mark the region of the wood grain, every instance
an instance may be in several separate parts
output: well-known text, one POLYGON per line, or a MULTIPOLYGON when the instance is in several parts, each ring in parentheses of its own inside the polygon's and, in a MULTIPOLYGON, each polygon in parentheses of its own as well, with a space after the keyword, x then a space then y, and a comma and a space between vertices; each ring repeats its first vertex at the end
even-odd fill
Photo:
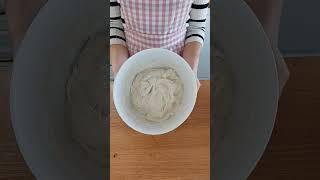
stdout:
POLYGON ((170 180, 206 180, 210 179, 210 102, 210 81, 201 81, 202 85, 199 92, 196 105, 190 117, 178 128, 174 131, 164 135, 156 136, 146 136, 131 129, 121 120, 116 111, 111 98, 110 104, 111 108, 110 112, 111 118, 110 135, 110 163, 111 167, 110 172, 112 180, 157 180, 161 179, 170 180))
POLYGON ((320 75, 319 71, 320 65, 320 57, 311 57, 309 58, 293 58, 287 62, 291 74, 287 85, 280 100, 277 118, 274 130, 269 144, 261 160, 248 180, 313 180, 320 179, 320 93, 320 75))
MULTIPOLYGON (((320 179, 320 110, 320 57, 311 57, 309 58, 291 58, 286 60, 290 70, 291 74, 289 81, 284 91, 279 103, 279 109, 274 131, 265 153, 248 180, 315 180, 320 179)), ((111 148, 111 166, 112 180, 123 179, 129 180, 138 178, 145 174, 147 179, 152 176, 156 177, 168 175, 164 171, 176 172, 176 176, 181 174, 189 177, 189 179, 206 179, 204 170, 198 171, 198 166, 202 167, 207 166, 207 162, 202 164, 199 159, 194 162, 198 165, 194 166, 189 160, 198 157, 198 153, 208 151, 204 148, 198 147, 198 145, 205 147, 204 143, 194 142, 197 146, 189 148, 189 138, 183 134, 190 135, 190 133, 197 137, 204 135, 194 133, 206 125, 203 117, 196 120, 191 118, 174 132, 166 136, 160 137, 154 139, 143 137, 129 128, 118 119, 116 113, 110 113, 113 114, 111 125, 111 148), (151 149, 156 146, 167 154, 159 154, 160 151, 142 151, 141 148, 151 149), (181 155, 173 155, 178 153, 173 150, 177 141, 181 144, 181 148, 176 148, 176 150, 182 150, 181 155), (140 150, 136 157, 129 153, 136 150, 140 150), (186 154, 194 158, 182 159, 182 155, 186 154), (152 171, 160 164, 166 167, 152 171), (170 139, 167 137, 179 137, 179 135, 184 137, 178 140, 174 138, 170 139), (203 174, 202 178, 193 174, 193 172, 203 174), (177 159, 179 163, 167 165, 177 159), (136 139, 140 139, 135 144, 131 141, 136 139), (193 123, 197 126, 190 130, 193 123), (190 121, 199 121, 198 125, 190 121), (153 159, 159 164, 152 164, 153 159), (139 170, 140 167, 145 167, 144 170, 139 170), (125 139, 118 142, 119 138, 125 139), (164 147, 170 147, 170 149, 164 149, 164 147), (127 161, 128 159, 128 164, 122 164, 127 161), (134 174, 131 178, 127 176, 134 174), (164 144, 165 139, 168 143, 164 144)), ((23 159, 16 144, 14 134, 11 125, 9 113, 9 96, 10 64, 0 63, 0 180, 35 180, 32 174, 23 159)), ((207 111, 201 107, 209 105, 197 103, 197 108, 199 112, 204 113, 207 111)), ((167 179, 180 179, 171 175, 167 179)), ((199 155, 200 159, 206 157, 199 155)), ((180 180, 185 180, 181 176, 180 180)))
POLYGON ((7 63, 1 62, 0 65, 0 180, 36 180, 32 174, 29 169, 26 165, 16 143, 15 138, 11 124, 10 118, 9 103, 9 83, 11 75, 11 63, 7 63))

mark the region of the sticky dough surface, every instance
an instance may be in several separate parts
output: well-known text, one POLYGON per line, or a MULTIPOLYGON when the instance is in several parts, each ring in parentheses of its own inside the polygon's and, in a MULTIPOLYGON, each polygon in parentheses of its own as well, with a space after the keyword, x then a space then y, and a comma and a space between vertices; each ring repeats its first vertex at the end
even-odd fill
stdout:
POLYGON ((174 69, 165 67, 159 68, 153 68, 147 69, 137 74, 133 81, 130 94, 131 96, 131 101, 134 108, 139 111, 144 115, 146 119, 151 121, 160 122, 167 119, 174 114, 180 105, 183 93, 183 85, 180 78, 174 69))

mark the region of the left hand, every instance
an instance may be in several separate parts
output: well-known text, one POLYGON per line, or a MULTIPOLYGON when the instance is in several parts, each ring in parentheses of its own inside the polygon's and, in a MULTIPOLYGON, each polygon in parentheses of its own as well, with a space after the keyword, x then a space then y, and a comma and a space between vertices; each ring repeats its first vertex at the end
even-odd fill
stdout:
MULTIPOLYGON (((195 75, 197 78, 197 74, 199 59, 201 46, 200 43, 196 42, 191 42, 186 44, 183 51, 182 56, 187 62, 190 66, 193 71, 194 71, 195 75)), ((197 82, 197 85, 198 91, 201 85, 200 82, 196 77, 197 82)))
POLYGON ((199 91, 201 84, 198 78, 196 78, 197 84, 197 91, 199 91))
POLYGON ((283 0, 245 0, 252 9, 254 11, 265 30, 266 34, 269 38, 276 60, 276 65, 278 73, 279 92, 281 96, 281 94, 284 87, 289 78, 290 73, 286 63, 283 58, 278 48, 279 33, 281 14, 283 7, 283 0))
MULTIPOLYGON (((197 74, 198 66, 193 64, 190 64, 189 62, 189 64, 195 75, 196 79, 197 86, 197 90, 199 91, 201 84, 198 78, 197 79, 197 74)), ((188 61, 192 62, 199 61, 197 60, 193 60, 187 59, 190 57, 183 57, 188 63, 188 61)))

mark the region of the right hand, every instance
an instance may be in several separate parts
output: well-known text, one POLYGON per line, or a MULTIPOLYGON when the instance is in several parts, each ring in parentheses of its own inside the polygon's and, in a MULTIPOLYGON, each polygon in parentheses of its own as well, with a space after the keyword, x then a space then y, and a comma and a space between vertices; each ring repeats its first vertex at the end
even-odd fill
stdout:
POLYGON ((110 59, 112 66, 112 72, 114 77, 115 77, 122 65, 128 58, 129 56, 128 50, 125 46, 116 44, 110 46, 110 59))

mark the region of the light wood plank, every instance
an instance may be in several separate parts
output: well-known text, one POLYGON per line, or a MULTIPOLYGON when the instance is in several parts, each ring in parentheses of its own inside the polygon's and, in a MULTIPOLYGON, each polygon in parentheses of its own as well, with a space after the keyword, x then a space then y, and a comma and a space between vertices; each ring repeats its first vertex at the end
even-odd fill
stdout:
POLYGON ((111 115, 110 138, 110 163, 111 167, 110 172, 112 180, 157 180, 161 179, 172 180, 193 180, 197 179, 206 180, 210 179, 210 117, 210 81, 201 81, 202 85, 199 92, 197 102, 193 112, 184 124, 174 131, 164 135, 156 136, 150 136, 139 133, 131 129, 121 120, 116 111, 112 99, 110 102, 111 107, 110 111, 111 115))

